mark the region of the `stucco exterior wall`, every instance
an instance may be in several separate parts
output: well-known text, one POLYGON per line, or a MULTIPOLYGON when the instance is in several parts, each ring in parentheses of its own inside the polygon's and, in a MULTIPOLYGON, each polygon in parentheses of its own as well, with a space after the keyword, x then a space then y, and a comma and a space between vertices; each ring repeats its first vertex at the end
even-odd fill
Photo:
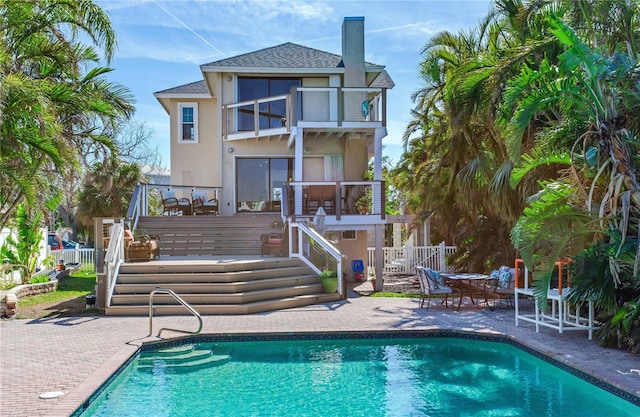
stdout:
POLYGON ((171 183, 198 186, 221 186, 220 170, 215 169, 220 159, 221 150, 220 135, 217 134, 219 126, 217 114, 220 112, 216 109, 217 99, 199 100, 188 99, 184 100, 171 99, 170 103, 171 113, 171 155, 170 159, 171 169, 171 183), (179 122, 178 107, 180 103, 197 103, 198 109, 197 135, 198 139, 197 143, 191 143, 179 142, 179 122))

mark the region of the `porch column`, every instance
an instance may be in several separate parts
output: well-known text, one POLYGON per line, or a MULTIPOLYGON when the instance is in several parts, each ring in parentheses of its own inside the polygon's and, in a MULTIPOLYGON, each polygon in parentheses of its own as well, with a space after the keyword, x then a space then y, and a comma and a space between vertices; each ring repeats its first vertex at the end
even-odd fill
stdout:
POLYGON ((386 128, 376 128, 374 136, 374 176, 373 180, 376 181, 373 185, 373 214, 379 214, 384 219, 384 205, 382 201, 383 191, 381 187, 382 175, 382 140, 387 134, 386 128))
MULTIPOLYGON (((294 181, 299 182, 303 180, 303 156, 304 152, 303 128, 297 127, 295 129, 294 169, 294 181)), ((294 202, 294 212, 296 216, 302 215, 303 203, 303 191, 301 185, 296 185, 294 188, 295 201, 294 202)))
POLYGON ((375 291, 383 291, 383 266, 384 260, 383 249, 384 225, 377 224, 373 227, 375 227, 375 242, 374 263, 376 282, 376 286, 375 291))

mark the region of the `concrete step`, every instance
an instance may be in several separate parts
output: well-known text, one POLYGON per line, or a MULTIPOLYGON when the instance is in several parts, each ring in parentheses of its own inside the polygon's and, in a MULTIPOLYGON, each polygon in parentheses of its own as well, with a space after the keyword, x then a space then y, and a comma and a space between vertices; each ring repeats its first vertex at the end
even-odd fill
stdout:
POLYGON ((171 290, 182 297, 183 294, 231 294, 274 289, 294 286, 309 285, 317 285, 319 282, 317 275, 301 276, 283 277, 245 281, 238 281, 226 283, 213 283, 209 282, 201 283, 177 282, 177 281, 161 283, 155 280, 151 282, 143 283, 138 283, 116 284, 114 291, 114 295, 134 294, 150 294, 153 289, 160 287, 171 290))
POLYGON ((281 278, 311 275, 311 270, 305 266, 294 266, 296 267, 251 270, 211 273, 200 272, 188 273, 178 272, 180 273, 141 273, 135 274, 129 273, 120 275, 117 283, 121 284, 158 283, 226 283, 243 282, 274 278, 281 278))
POLYGON ((168 257, 162 257, 160 260, 147 262, 127 263, 120 266, 120 274, 145 274, 196 273, 215 273, 232 272, 253 271, 303 266, 300 260, 289 258, 265 257, 263 258, 258 257, 242 260, 238 260, 222 261, 217 261, 213 262, 209 259, 205 257, 200 259, 192 257, 178 257, 174 258, 168 257))
MULTIPOLYGON (((268 300, 276 298, 287 297, 292 297, 302 295, 311 295, 319 293, 323 291, 321 282, 316 284, 312 284, 273 288, 261 290, 236 293, 184 293, 178 294, 185 302, 191 305, 241 304, 245 304, 268 300)), ((146 305, 148 310, 149 298, 149 293, 143 294, 123 294, 112 294, 111 301, 112 306, 125 305, 146 305)), ((158 294, 154 296, 154 306, 167 305, 179 305, 179 302, 169 295, 158 294)))
MULTIPOLYGON (((264 312, 305 306, 323 303, 340 302, 340 294, 322 294, 321 293, 308 295, 266 300, 251 303, 230 305, 203 305, 193 304, 192 306, 200 315, 237 315, 254 314, 264 312)), ((125 305, 113 306, 106 310, 106 315, 117 316, 145 316, 149 314, 149 309, 148 305, 125 305)), ((154 307, 154 315, 191 315, 182 305, 159 305, 154 307)))

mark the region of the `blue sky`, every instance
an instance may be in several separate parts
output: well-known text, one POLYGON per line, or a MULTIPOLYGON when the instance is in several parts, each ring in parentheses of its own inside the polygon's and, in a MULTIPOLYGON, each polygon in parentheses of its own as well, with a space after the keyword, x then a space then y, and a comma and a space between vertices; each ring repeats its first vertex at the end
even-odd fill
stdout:
POLYGON ((417 68, 421 58, 421 49, 433 35, 445 30, 455 32, 475 27, 489 10, 490 0, 461 0, 368 1, 332 0, 317 1, 235 0, 96 0, 98 4, 108 13, 117 35, 118 49, 111 65, 115 70, 108 79, 128 87, 135 97, 136 111, 135 119, 152 131, 150 145, 159 149, 165 164, 169 163, 169 117, 154 97, 154 92, 202 79, 199 65, 287 42, 291 42, 337 54, 341 54, 341 26, 345 16, 365 16, 365 60, 385 66, 397 86, 388 93, 388 135, 384 140, 384 153, 397 163, 402 152, 402 135, 410 119, 411 94, 422 86, 417 68))

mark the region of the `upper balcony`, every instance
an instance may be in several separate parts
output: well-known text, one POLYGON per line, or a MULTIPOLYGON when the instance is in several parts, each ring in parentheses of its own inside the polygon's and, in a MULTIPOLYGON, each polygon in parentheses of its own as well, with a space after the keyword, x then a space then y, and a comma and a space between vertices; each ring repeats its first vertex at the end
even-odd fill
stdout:
POLYGON ((386 88, 309 87, 293 87, 288 94, 223 105, 222 109, 223 125, 223 140, 249 139, 270 136, 287 137, 294 127, 335 130, 349 130, 353 131, 386 127, 386 88))

